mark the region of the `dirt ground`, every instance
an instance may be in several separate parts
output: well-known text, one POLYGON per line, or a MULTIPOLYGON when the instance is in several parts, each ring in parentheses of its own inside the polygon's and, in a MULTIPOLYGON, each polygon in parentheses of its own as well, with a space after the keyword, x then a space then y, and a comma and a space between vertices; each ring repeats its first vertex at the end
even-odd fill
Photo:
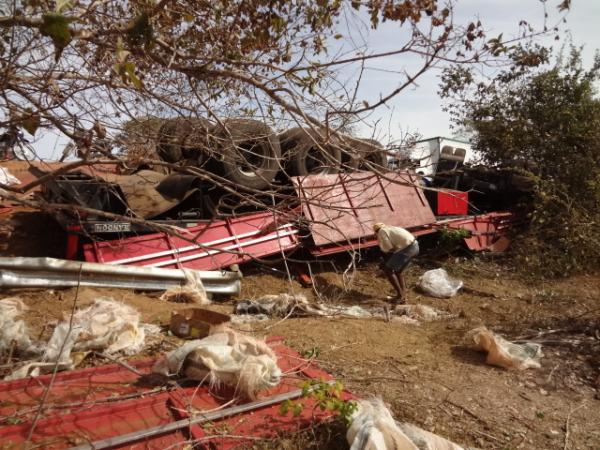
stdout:
MULTIPOLYGON (((409 271, 410 303, 426 304, 456 314, 454 319, 411 325, 372 319, 318 318, 292 318, 263 322, 253 325, 256 335, 284 335, 286 343, 305 355, 313 355, 322 367, 344 382, 346 388, 359 397, 381 396, 390 407, 396 419, 413 423, 450 439, 461 445, 489 449, 600 449, 600 274, 583 275, 561 280, 533 279, 510 265, 509 261, 480 257, 454 257, 433 261, 424 256, 409 271), (482 324, 510 340, 527 339, 542 343, 543 349, 542 368, 523 371, 509 371, 487 365, 483 354, 471 349, 463 337, 470 330, 482 324), (441 265, 464 282, 465 288, 450 300, 434 299, 418 293, 414 287, 418 278, 425 270, 441 265)), ((381 305, 391 290, 379 270, 371 252, 352 270, 342 274, 349 260, 338 258, 331 263, 312 264, 315 286, 306 288, 284 276, 284 266, 244 266, 243 292, 238 298, 218 300, 209 308, 231 313, 236 301, 279 292, 303 293, 311 300, 352 305, 381 305)), ((26 320, 36 336, 43 340, 51 336, 52 324, 72 309, 76 289, 51 291, 2 291, 2 296, 19 295, 31 309, 26 320)), ((171 311, 189 306, 160 301, 157 296, 123 290, 81 288, 76 305, 82 306, 101 296, 112 297, 138 308, 145 322, 167 325, 171 311)), ((342 424, 333 423, 298 436, 265 443, 266 448, 346 448, 342 424)), ((31 238, 27 246, 13 233, 3 243, 2 255, 39 255, 32 247, 44 242, 43 238, 31 238)), ((144 354, 160 354, 170 349, 176 338, 166 337, 151 345, 144 354)), ((12 228, 5 217, 0 219, 0 228, 12 228)), ((92 360, 85 364, 100 364, 105 362, 92 360)), ((43 234, 42 226, 32 232, 43 234)))

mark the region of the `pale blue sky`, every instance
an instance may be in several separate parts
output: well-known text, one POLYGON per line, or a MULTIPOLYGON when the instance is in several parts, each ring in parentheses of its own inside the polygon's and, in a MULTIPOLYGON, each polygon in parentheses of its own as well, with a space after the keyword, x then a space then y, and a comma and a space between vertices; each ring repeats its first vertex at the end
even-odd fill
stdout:
MULTIPOLYGON (((383 142, 399 139, 402 131, 418 132, 425 138, 440 135, 447 136, 451 134, 448 114, 442 111, 442 103, 437 94, 441 66, 429 71, 419 78, 416 85, 404 91, 387 105, 369 117, 367 123, 360 126, 357 132, 364 136, 373 134, 372 124, 379 121, 375 135, 383 142)), ((455 23, 466 24, 474 19, 480 19, 489 36, 495 36, 502 32, 506 38, 517 35, 519 21, 523 18, 539 30, 543 22, 543 4, 538 0, 458 0, 455 9, 455 23)), ((584 61, 589 67, 596 49, 600 49, 600 0, 573 0, 572 8, 567 17, 567 23, 561 26, 569 31, 573 42, 577 46, 584 45, 584 61)), ((399 83, 397 74, 378 70, 369 70, 364 74, 358 98, 372 102, 379 98, 380 93, 388 92, 396 87, 399 83)), ((360 32, 367 43, 371 52, 380 52, 397 48, 398 42, 398 25, 393 23, 382 24, 377 31, 369 31, 368 27, 357 27, 353 32, 360 32)), ((48 159, 55 159, 61 156, 66 140, 50 133, 38 139, 34 146, 39 156, 48 159)), ((405 67, 414 67, 418 61, 413 57, 400 56, 370 63, 370 67, 392 71, 401 70, 405 67)), ((554 25, 560 16, 555 8, 559 0, 548 0, 546 8, 549 14, 548 23, 554 25)), ((551 39, 546 39, 545 44, 563 45, 564 39, 557 44, 551 39)))
MULTIPOLYGON (((400 130, 418 131, 424 138, 441 135, 446 136, 451 134, 449 117, 442 109, 442 102, 437 93, 442 65, 431 70, 418 79, 417 86, 406 90, 369 119, 370 123, 380 120, 377 133, 383 141, 388 136, 397 139, 401 136, 400 130)), ((455 9, 455 23, 466 24, 474 18, 479 18, 490 37, 503 33, 504 39, 517 36, 519 29, 518 24, 521 19, 526 20, 537 29, 543 28, 544 12, 542 3, 538 0, 458 0, 455 9)), ((583 58, 587 68, 591 64, 595 51, 600 48, 600 0, 573 0, 571 9, 567 16, 567 23, 561 25, 563 31, 568 32, 575 46, 584 46, 583 58)), ((365 74, 360 94, 362 99, 375 100, 383 90, 388 91, 398 84, 398 76, 392 73, 372 71, 365 74)), ((390 22, 369 34, 368 41, 371 48, 375 51, 392 50, 397 32, 396 25, 390 22)), ((400 70, 405 65, 414 66, 415 61, 409 61, 405 56, 390 60, 382 60, 370 65, 389 70, 400 70)), ((558 0, 547 0, 548 25, 555 25, 560 17, 556 7, 558 0)), ((556 41, 551 37, 540 41, 548 45, 561 46, 566 40, 556 41)), ((372 131, 369 126, 363 125, 360 131, 363 135, 372 131)))

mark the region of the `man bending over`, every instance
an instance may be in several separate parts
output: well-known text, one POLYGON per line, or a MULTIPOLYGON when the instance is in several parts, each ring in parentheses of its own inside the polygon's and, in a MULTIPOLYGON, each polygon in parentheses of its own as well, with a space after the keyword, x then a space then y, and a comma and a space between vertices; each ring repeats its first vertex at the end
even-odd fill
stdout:
POLYGON ((419 254, 419 247, 416 238, 404 228, 386 225, 382 223, 377 223, 372 227, 377 236, 380 249, 385 253, 389 255, 384 265, 384 270, 390 282, 396 291, 397 295, 394 299, 394 304, 403 304, 406 300, 406 284, 403 273, 413 258, 419 254))

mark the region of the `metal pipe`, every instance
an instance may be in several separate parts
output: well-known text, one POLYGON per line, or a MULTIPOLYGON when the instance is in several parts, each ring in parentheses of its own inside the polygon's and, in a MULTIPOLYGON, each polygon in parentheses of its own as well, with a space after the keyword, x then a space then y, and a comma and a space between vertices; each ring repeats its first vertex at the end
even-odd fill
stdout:
MULTIPOLYGON (((147 267, 125 266, 62 260, 50 258, 6 258, 0 257, 0 286, 7 287, 29 287, 34 288, 71 287, 78 286, 127 288, 145 290, 165 290, 173 287, 185 285, 187 281, 186 272, 178 269, 166 269, 147 267)), ((198 274, 207 293, 234 294, 239 293, 241 286, 241 274, 236 272, 214 271, 190 271, 198 274)))
MULTIPOLYGON (((302 396, 303 390, 295 390, 289 392, 277 395, 245 404, 232 407, 221 410, 204 413, 197 417, 193 417, 176 421, 171 423, 150 428, 122 435, 100 440, 70 448, 69 450, 97 450, 116 447, 136 441, 178 430, 182 428, 215 420, 265 407, 288 400, 294 399, 302 396)), ((328 381, 327 384, 333 385, 334 381, 328 381)))

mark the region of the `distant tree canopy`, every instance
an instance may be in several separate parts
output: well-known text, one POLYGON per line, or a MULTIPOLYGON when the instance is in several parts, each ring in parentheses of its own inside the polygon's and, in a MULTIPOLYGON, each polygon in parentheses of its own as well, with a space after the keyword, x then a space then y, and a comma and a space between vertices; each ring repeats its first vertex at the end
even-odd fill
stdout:
MULTIPOLYGON (((38 128, 53 128, 77 141, 80 146, 89 145, 90 138, 84 134, 98 121, 113 135, 118 134, 121 124, 139 117, 199 116, 212 120, 231 115, 285 121, 292 125, 344 127, 392 99, 438 62, 476 63, 499 57, 504 48, 501 36, 490 39, 485 36, 481 22, 475 20, 462 24, 454 23, 453 1, 420 0, 352 1, 225 0, 215 1, 169 0, 18 0, 0 4, 0 94, 4 100, 0 109, 0 126, 5 127, 15 124, 34 134, 38 128), (357 96, 366 64, 377 59, 411 55, 421 57, 420 65, 398 63, 396 85, 382 86, 379 98, 365 99, 357 96), (397 23, 396 48, 378 53, 356 38, 345 35, 349 30, 369 26, 375 30, 383 22, 397 23), (340 69, 355 71, 355 79, 337 77, 340 69)), ((530 38, 540 33, 521 21, 522 34, 516 40, 530 38)), ((556 0, 559 10, 567 10, 569 2, 556 0)))
POLYGON ((595 85, 600 76, 600 56, 596 56, 591 69, 583 69, 580 49, 572 48, 568 54, 560 54, 553 66, 547 67, 551 52, 542 48, 537 48, 538 59, 532 65, 519 59, 520 52, 514 51, 514 64, 487 82, 476 78, 471 71, 460 68, 449 69, 444 76, 443 95, 452 99, 451 111, 457 124, 466 124, 474 131, 473 146, 490 164, 531 162, 538 180, 538 191, 530 212, 532 225, 526 246, 521 247, 525 257, 545 271, 561 273, 600 266, 600 241, 596 227, 600 220, 600 104, 595 85))

